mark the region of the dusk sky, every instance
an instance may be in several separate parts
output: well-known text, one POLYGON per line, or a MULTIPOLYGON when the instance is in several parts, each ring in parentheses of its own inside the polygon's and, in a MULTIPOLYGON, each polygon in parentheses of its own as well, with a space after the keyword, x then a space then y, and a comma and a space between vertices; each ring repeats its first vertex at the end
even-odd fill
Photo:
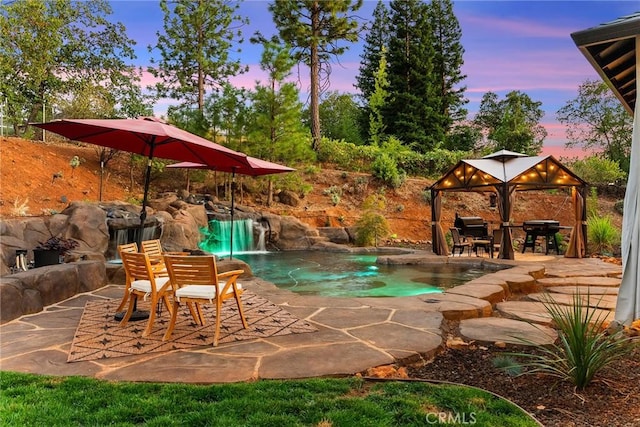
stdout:
MULTIPOLYGON (((571 33, 599 25, 640 10, 640 1, 454 1, 454 10, 462 29, 462 43, 465 50, 463 72, 468 77, 464 80, 470 120, 474 116, 484 93, 494 91, 502 100, 508 91, 518 90, 527 94, 535 101, 541 101, 545 115, 542 121, 548 132, 543 153, 557 156, 580 156, 582 151, 564 150, 565 128, 556 121, 556 111, 568 101, 576 97, 579 85, 587 79, 600 80, 596 72, 579 51, 571 38, 571 33)), ((155 44, 157 31, 162 31, 162 14, 157 1, 125 1, 111 1, 114 11, 113 20, 120 21, 126 26, 129 37, 137 41, 136 51, 138 65, 146 66, 151 55, 158 59, 158 53, 148 54, 147 45, 155 44)), ((363 44, 353 44, 339 62, 332 65, 330 90, 354 93, 363 44)), ((246 40, 258 30, 267 37, 276 32, 268 8, 269 1, 256 0, 242 2, 239 13, 249 18, 250 24, 242 29, 246 40)), ((265 78, 258 66, 261 49, 246 42, 242 47, 241 62, 250 67, 250 72, 232 80, 234 84, 253 89, 256 80, 265 78)), ((378 1, 365 0, 358 14, 364 22, 369 20, 378 1)), ((156 115, 163 115, 171 101, 165 100, 156 104, 156 115)), ((307 93, 308 74, 300 75, 301 92, 307 93)))

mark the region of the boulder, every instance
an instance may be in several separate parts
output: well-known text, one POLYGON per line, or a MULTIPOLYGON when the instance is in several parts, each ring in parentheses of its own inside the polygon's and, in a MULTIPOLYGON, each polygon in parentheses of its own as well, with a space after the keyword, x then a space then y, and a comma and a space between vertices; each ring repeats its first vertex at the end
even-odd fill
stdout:
POLYGON ((167 211, 169 206, 178 200, 178 196, 174 193, 163 193, 160 198, 149 200, 148 204, 156 211, 167 211))
POLYGON ((297 194, 289 190, 282 190, 277 195, 280 202, 284 204, 289 206, 296 207, 300 205, 300 200, 297 194))
POLYGON ((186 210, 180 210, 176 212, 171 221, 165 222, 163 225, 162 244, 164 249, 168 251, 181 251, 185 249, 193 250, 198 249, 198 244, 200 241, 201 236, 199 228, 193 216, 186 210))
POLYGON ((4 323, 19 317, 23 314, 22 307, 22 298, 24 289, 19 280, 11 278, 2 277, 0 280, 0 323, 4 323))
POLYGON ((274 242, 279 249, 284 250, 301 250, 308 249, 313 243, 309 238, 319 237, 318 231, 303 223, 297 219, 292 217, 282 217, 280 220, 281 231, 277 242, 274 242))
POLYGON ((65 224, 66 231, 62 232, 64 238, 71 238, 79 242, 79 247, 75 249, 80 252, 84 252, 88 253, 93 252, 104 254, 108 248, 109 244, 109 232, 106 220, 106 212, 98 206, 85 203, 73 203, 62 212, 68 217, 65 224))
POLYGON ((349 234, 344 227, 318 227, 317 230, 320 236, 328 238, 329 242, 340 244, 348 244, 350 240, 349 234))

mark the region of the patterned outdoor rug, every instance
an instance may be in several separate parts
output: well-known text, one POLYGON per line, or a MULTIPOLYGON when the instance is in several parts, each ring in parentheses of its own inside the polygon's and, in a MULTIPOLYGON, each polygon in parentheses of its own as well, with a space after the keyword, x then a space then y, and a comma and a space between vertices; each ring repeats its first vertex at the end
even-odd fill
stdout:
MULTIPOLYGON (((88 301, 74 337, 67 361, 72 362, 109 358, 207 346, 212 346, 215 328, 215 307, 211 304, 203 306, 207 323, 203 326, 197 326, 185 305, 180 306, 177 321, 170 341, 163 342, 162 339, 170 321, 170 316, 166 308, 156 317, 152 333, 147 337, 142 338, 142 333, 147 324, 147 320, 130 322, 124 327, 120 327, 114 315, 120 300, 88 301)), ((219 344, 268 337, 318 331, 315 327, 307 322, 297 318, 271 302, 249 291, 245 291, 242 298, 244 312, 248 325, 247 330, 242 327, 235 300, 228 300, 223 304, 219 344)), ((148 303, 140 302, 139 310, 149 310, 148 303)))

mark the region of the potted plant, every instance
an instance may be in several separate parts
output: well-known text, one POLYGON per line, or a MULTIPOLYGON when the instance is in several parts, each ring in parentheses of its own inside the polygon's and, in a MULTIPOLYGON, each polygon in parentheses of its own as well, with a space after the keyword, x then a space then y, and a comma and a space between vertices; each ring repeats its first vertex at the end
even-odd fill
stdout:
POLYGON ((76 240, 57 237, 52 237, 44 242, 39 242, 39 245, 34 248, 34 267, 40 267, 42 266, 59 264, 67 252, 77 247, 79 244, 76 240))

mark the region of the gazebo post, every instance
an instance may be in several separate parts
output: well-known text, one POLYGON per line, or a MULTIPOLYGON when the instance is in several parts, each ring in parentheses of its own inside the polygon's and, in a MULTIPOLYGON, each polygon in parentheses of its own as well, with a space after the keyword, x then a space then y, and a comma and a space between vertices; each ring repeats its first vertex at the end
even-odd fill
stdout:
POLYGON ((586 187, 587 186, 583 185, 579 187, 579 192, 582 197, 582 201, 583 205, 582 210, 582 232, 583 244, 585 252, 585 257, 587 254, 587 202, 586 187))
POLYGON ((514 259, 514 255, 512 247, 511 235, 509 226, 510 216, 510 199, 509 186, 508 182, 504 182, 500 187, 502 202, 501 223, 501 227, 503 231, 502 236, 502 241, 500 247, 499 259, 514 259))
POLYGON ((435 189, 431 188, 430 190, 431 194, 431 218, 432 240, 432 250, 435 254, 440 255, 439 250, 439 245, 437 241, 438 235, 436 228, 436 220, 435 203, 435 199, 438 193, 435 189))

